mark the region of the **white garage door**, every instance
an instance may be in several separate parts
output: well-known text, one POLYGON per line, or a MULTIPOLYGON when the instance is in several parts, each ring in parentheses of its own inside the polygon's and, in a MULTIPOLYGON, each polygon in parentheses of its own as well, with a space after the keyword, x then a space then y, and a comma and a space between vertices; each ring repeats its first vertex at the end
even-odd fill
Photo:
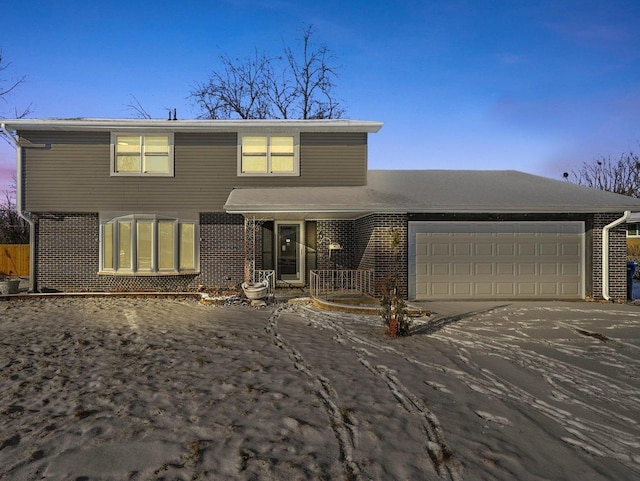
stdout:
POLYGON ((409 298, 427 299, 524 298, 584 298, 584 222, 409 222, 409 298))

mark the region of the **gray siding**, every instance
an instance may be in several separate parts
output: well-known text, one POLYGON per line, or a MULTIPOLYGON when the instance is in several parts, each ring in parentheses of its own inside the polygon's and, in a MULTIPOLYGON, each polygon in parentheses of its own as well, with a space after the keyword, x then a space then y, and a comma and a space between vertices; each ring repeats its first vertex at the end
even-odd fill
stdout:
POLYGON ((300 183, 289 185, 315 186, 331 185, 335 186, 344 185, 367 185, 367 134, 347 134, 327 133, 323 134, 313 133, 301 133, 300 140, 301 174, 300 183))
POLYGON ((367 158, 367 134, 300 133, 300 177, 237 177, 237 138, 235 133, 175 133, 175 177, 136 177, 110 176, 110 134, 106 132, 19 132, 23 143, 26 188, 25 209, 34 212, 93 212, 105 211, 150 212, 188 210, 213 212, 220 211, 233 187, 361 185, 366 184, 367 158))

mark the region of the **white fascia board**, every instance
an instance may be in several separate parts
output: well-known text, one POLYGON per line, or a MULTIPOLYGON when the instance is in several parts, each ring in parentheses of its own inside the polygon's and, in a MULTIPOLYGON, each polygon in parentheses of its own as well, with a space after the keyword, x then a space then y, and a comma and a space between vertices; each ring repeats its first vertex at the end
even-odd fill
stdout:
MULTIPOLYGON (((630 206, 610 206, 602 207, 586 206, 582 207, 562 206, 546 206, 505 208, 501 206, 484 206, 480 205, 475 207, 461 206, 433 207, 426 208, 405 206, 398 209, 403 210, 407 210, 412 213, 429 213, 458 214, 462 213, 473 214, 491 213, 502 214, 556 214, 560 213, 575 214, 612 213, 618 214, 630 209, 630 206)), ((628 222, 640 222, 640 214, 637 214, 636 220, 629 220, 628 222)))
POLYGON ((147 130, 181 132, 234 132, 245 129, 259 130, 292 130, 319 132, 359 132, 374 133, 379 131, 383 122, 333 119, 321 120, 185 120, 109 119, 17 119, 5 121, 6 128, 10 130, 43 130, 66 131, 135 131, 147 130))
MULTIPOLYGON (((606 209, 598 209, 590 208, 569 210, 565 207, 546 207, 534 209, 513 209, 495 208, 486 206, 474 208, 463 207, 455 208, 424 208, 405 206, 387 206, 375 205, 359 206, 347 205, 343 206, 329 205, 297 205, 293 208, 290 204, 285 207, 281 205, 250 205, 224 205, 224 209, 227 213, 242 214, 250 212, 255 213, 284 213, 307 212, 336 213, 379 213, 398 214, 402 213, 423 214, 484 214, 488 213, 495 214, 548 214, 569 213, 573 214, 616 213, 624 212, 626 209, 619 207, 614 207, 606 209)), ((635 217, 631 216, 627 222, 640 222, 640 212, 635 217)))
POLYGON ((283 208, 274 206, 272 207, 262 205, 260 206, 230 206, 226 205, 222 207, 227 213, 232 214, 261 213, 316 213, 352 213, 357 214, 373 212, 379 212, 379 210, 370 208, 364 209, 356 209, 347 207, 341 208, 332 207, 324 208, 321 206, 301 206, 294 208, 283 208))

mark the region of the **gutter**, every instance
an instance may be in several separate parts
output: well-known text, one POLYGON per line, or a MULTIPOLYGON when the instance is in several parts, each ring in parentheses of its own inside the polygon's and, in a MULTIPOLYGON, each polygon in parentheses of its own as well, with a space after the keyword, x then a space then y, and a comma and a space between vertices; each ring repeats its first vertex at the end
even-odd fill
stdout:
POLYGON ((78 118, 80 119, 18 119, 5 122, 9 129, 32 130, 87 131, 122 131, 151 129, 163 132, 236 132, 243 129, 252 129, 268 131, 272 129, 323 132, 355 132, 376 133, 383 127, 383 122, 340 119, 301 120, 297 119, 257 119, 189 120, 176 120, 104 119, 78 118))
POLYGON ((36 292, 35 287, 36 286, 35 279, 35 225, 29 213, 23 211, 23 201, 24 185, 22 149, 16 137, 13 136, 6 127, 6 125, 3 121, 0 125, 0 132, 12 143, 16 150, 16 209, 19 216, 26 221, 29 226, 30 248, 30 259, 29 292, 36 292))
POLYGON ((602 296, 607 301, 611 301, 609 293, 609 231, 619 225, 627 221, 631 215, 631 211, 626 210, 622 217, 605 226, 602 231, 602 296))
POLYGON ((5 122, 1 122, 3 123, 0 123, 0 133, 4 136, 6 141, 16 148, 18 147, 18 143, 17 141, 7 128, 5 122))

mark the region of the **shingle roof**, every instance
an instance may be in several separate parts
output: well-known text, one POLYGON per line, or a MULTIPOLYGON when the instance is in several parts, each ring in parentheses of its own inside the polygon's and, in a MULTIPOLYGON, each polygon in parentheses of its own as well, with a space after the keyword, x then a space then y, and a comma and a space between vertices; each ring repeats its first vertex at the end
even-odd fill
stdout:
POLYGON ((640 211, 640 199, 629 197, 517 171, 421 170, 369 170, 367 186, 260 188, 239 188, 232 191, 225 206, 226 211, 240 213, 291 213, 359 215, 376 212, 452 213, 582 213, 640 211))

